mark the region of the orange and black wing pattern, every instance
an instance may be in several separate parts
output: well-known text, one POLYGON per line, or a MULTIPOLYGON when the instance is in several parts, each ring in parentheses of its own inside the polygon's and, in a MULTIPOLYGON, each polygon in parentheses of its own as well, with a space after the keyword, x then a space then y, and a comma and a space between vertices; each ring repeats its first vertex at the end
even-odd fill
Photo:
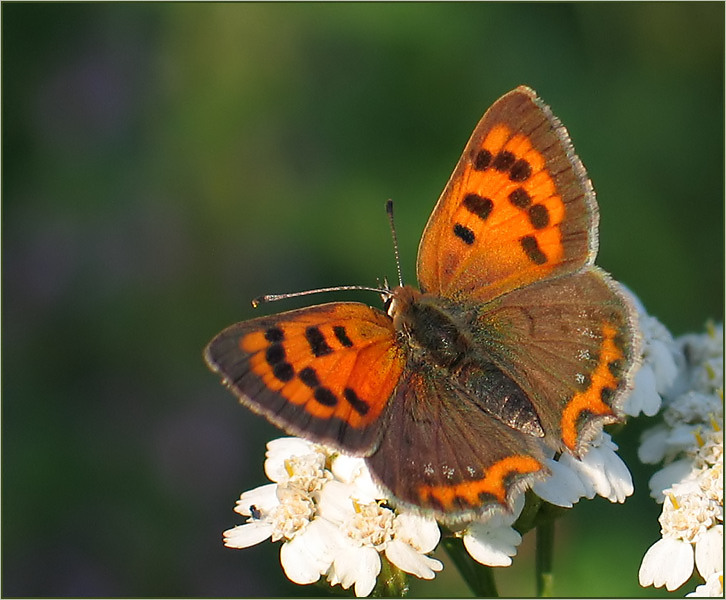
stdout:
POLYGON ((395 342, 391 319, 380 311, 359 303, 331 303, 259 318, 236 324, 224 330, 210 342, 205 351, 206 361, 243 403, 289 433, 304 436, 354 455, 369 454, 378 442, 389 406, 389 401, 402 373, 405 360, 395 342))

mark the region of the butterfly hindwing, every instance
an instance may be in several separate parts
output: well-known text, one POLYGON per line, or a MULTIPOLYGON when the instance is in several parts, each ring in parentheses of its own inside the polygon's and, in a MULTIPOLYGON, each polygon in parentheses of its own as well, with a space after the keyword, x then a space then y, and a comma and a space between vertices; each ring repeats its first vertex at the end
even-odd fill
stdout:
POLYGON ((521 86, 499 99, 485 114, 477 126, 429 220, 420 243, 417 273, 422 291, 453 297, 473 297, 485 301, 535 281, 576 270, 593 261, 596 250, 597 209, 593 191, 583 166, 575 154, 567 132, 550 110, 529 88, 521 86))
POLYGON ((383 312, 359 303, 331 303, 250 320, 227 328, 211 341, 204 352, 209 367, 221 374, 228 387, 247 405, 290 433, 328 444, 351 454, 370 453, 379 439, 391 395, 400 377, 404 363, 399 349, 395 344, 391 320, 383 312))
POLYGON ((449 522, 481 514, 483 507, 504 506, 510 504, 512 491, 522 487, 544 473, 542 450, 535 437, 523 435, 490 416, 441 369, 426 362, 408 366, 394 398, 396 409, 391 412, 386 434, 376 452, 366 460, 375 478, 400 501, 434 513, 449 522))
POLYGON ((590 267, 581 272, 534 284, 501 296, 480 309, 480 316, 474 330, 475 339, 485 353, 524 390, 534 406, 551 447, 560 450, 566 449, 577 455, 599 425, 615 421, 621 416, 621 406, 639 356, 639 339, 636 333, 634 310, 618 285, 599 269, 590 267))

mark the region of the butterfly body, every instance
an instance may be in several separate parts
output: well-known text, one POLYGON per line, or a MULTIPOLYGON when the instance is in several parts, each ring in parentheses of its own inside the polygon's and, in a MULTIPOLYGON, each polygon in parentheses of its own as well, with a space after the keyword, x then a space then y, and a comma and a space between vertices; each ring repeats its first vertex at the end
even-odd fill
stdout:
POLYGON ((392 293, 393 301, 391 309, 398 342, 405 350, 407 358, 407 370, 414 371, 426 367, 433 378, 446 379, 454 382, 463 395, 472 400, 472 406, 524 433, 540 437, 544 435, 538 416, 529 399, 512 378, 506 375, 486 353, 480 339, 485 338, 489 335, 486 330, 478 325, 478 316, 484 308, 480 305, 450 301, 440 296, 429 294, 423 294, 408 286, 394 289, 392 293))
POLYGON ((245 404, 289 432, 365 458, 372 473, 397 502, 428 512, 447 522, 473 517, 493 508, 509 508, 513 494, 546 474, 545 457, 559 451, 579 456, 604 424, 619 420, 623 398, 631 382, 639 353, 635 312, 616 282, 593 264, 597 245, 597 208, 592 187, 561 123, 528 87, 520 87, 499 99, 480 120, 426 227, 419 248, 417 269, 420 291, 405 284, 388 291, 387 312, 354 302, 328 303, 251 320, 226 328, 204 349, 207 363, 245 404))

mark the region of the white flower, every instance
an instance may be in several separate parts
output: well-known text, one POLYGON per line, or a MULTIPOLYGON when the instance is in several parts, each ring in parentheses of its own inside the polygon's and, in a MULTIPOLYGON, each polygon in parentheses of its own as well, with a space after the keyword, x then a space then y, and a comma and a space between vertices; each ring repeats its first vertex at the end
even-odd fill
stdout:
POLYGON ((281 546, 280 553, 281 563, 287 577, 292 581, 302 585, 314 583, 327 571, 338 552, 341 544, 340 535, 335 526, 323 519, 315 518, 303 532, 281 546))
POLYGON ((565 461, 561 460, 548 459, 544 462, 552 474, 544 480, 535 482, 532 487, 533 491, 541 498, 554 505, 570 509, 578 500, 586 495, 586 488, 576 471, 568 466, 565 461))
POLYGON ((366 499, 354 485, 332 480, 320 493, 319 514, 339 527, 345 541, 333 562, 328 578, 331 584, 340 583, 345 590, 354 583, 356 596, 366 596, 372 590, 381 567, 379 552, 384 552, 388 560, 402 570, 422 578, 431 579, 443 568, 442 563, 425 555, 436 547, 440 538, 440 531, 434 520, 407 513, 397 514, 389 508, 370 498, 366 499))
POLYGON ((674 591, 690 578, 694 563, 693 547, 687 542, 670 537, 663 537, 650 547, 644 557, 639 570, 639 584, 644 587, 652 585, 659 587, 665 585, 668 591, 674 591))
POLYGON ((634 489, 631 475, 626 465, 615 452, 618 448, 607 433, 601 432, 591 443, 590 448, 581 460, 565 452, 557 461, 551 460, 545 461, 552 474, 546 479, 533 485, 533 490, 542 498, 552 504, 568 508, 583 497, 591 499, 597 494, 613 502, 623 503, 626 497, 632 495, 634 489))
POLYGON ((655 318, 647 314, 641 303, 634 297, 638 312, 639 327, 643 337, 641 365, 635 377, 633 389, 626 399, 623 408, 624 413, 635 417, 641 412, 648 416, 654 416, 661 407, 661 398, 671 387, 676 379, 678 371, 677 356, 673 339, 669 331, 655 318))
POLYGON ((521 535, 511 527, 520 515, 525 503, 524 494, 520 494, 514 499, 512 513, 498 510, 480 520, 472 522, 464 531, 462 536, 464 545, 468 553, 479 563, 491 566, 509 566, 512 562, 512 557, 517 553, 517 547, 522 541, 521 535))
POLYGON ((268 443, 265 471, 273 483, 242 493, 234 510, 247 518, 247 522, 224 532, 225 546, 236 548, 244 548, 266 540, 283 541, 280 551, 281 564, 287 577, 297 584, 311 584, 326 576, 331 585, 340 584, 344 589, 354 586, 356 596, 367 596, 372 592, 381 569, 381 553, 398 568, 421 578, 430 579, 443 568, 442 563, 425 555, 435 549, 440 539, 440 531, 435 520, 388 508, 383 490, 374 483, 363 459, 345 456, 299 438, 279 438, 268 443))
POLYGON ((662 538, 653 544, 644 556, 639 573, 640 585, 666 586, 669 592, 679 587, 690 578, 695 568, 707 583, 698 587, 695 594, 723 593, 723 345, 723 327, 710 325, 706 334, 685 336, 676 341, 676 363, 680 365, 680 370, 670 389, 663 393, 662 422, 643 433, 638 454, 642 462, 655 464, 662 461, 665 465, 650 478, 651 495, 664 506, 659 519, 662 538))

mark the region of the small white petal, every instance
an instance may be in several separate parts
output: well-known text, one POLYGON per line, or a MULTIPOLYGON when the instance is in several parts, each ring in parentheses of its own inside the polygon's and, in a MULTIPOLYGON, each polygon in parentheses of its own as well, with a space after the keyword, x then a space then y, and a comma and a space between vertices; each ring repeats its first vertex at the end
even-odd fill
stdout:
POLYGON ((338 551, 327 580, 333 585, 339 583, 345 590, 355 583, 355 594, 359 597, 364 597, 369 595, 375 586, 376 580, 381 568, 381 562, 378 552, 371 547, 357 547, 348 545, 338 551))
POLYGON ((693 424, 687 423, 679 423, 673 427, 668 438, 668 445, 672 453, 682 450, 688 450, 694 445, 695 441, 694 432, 697 428, 693 424))
POLYGON ((606 498, 612 502, 624 503, 625 499, 633 494, 634 490, 632 476, 626 465, 615 451, 610 451, 607 455, 607 459, 605 464, 607 476, 609 480, 611 487, 610 495, 606 498))
POLYGON ((667 448, 667 441, 671 430, 664 425, 660 424, 645 431, 641 438, 641 443, 638 449, 638 456, 641 462, 648 464, 655 464, 661 461, 665 456, 667 448))
MULTIPOLYGON (((583 497, 591 499, 597 494, 598 488, 598 482, 594 476, 590 472, 592 469, 584 465, 582 461, 567 453, 560 457, 559 461, 564 466, 572 470, 579 478, 584 490, 583 497)), ((593 448, 586 456, 593 454, 593 448)))
POLYGON ((276 482, 286 482, 290 475, 286 472, 285 461, 294 456, 302 456, 316 452, 316 447, 311 443, 303 439, 294 437, 286 437, 272 440, 267 444, 266 460, 264 464, 265 473, 270 480, 276 482))
POLYGON ((491 566, 509 566, 512 562, 511 557, 517 554, 516 548, 521 542, 521 535, 509 526, 489 527, 489 523, 474 522, 470 525, 467 532, 463 537, 465 547, 470 555, 480 563, 491 566))
POLYGON ((273 483, 258 487, 243 493, 237 502, 234 511, 245 516, 251 516, 251 511, 250 509, 253 505, 258 511, 267 512, 279 504, 276 492, 277 488, 277 484, 273 483))
POLYGON ((253 521, 251 522, 237 526, 224 532, 223 537, 225 546, 232 548, 246 548, 259 543, 269 538, 273 531, 273 527, 269 523, 262 521, 253 521))
POLYGON ((405 542, 397 540, 393 540, 386 545, 385 553, 387 558, 395 565, 402 570, 423 579, 433 579, 435 576, 435 571, 439 571, 443 569, 443 564, 439 561, 419 553, 413 548, 405 542))
POLYGON ((644 364, 638 371, 634 379, 634 388, 626 398, 623 406, 623 410, 627 415, 636 416, 641 412, 648 416, 653 416, 657 413, 661 406, 662 399, 657 390, 656 376, 650 364, 644 364))
POLYGON ((355 487, 355 497, 358 501, 366 503, 385 498, 386 496, 381 487, 374 482, 364 459, 357 457, 353 457, 341 454, 334 459, 331 466, 331 470, 334 476, 340 481, 355 487))
POLYGON ((551 476, 542 481, 537 481, 533 484, 532 488, 535 493, 543 499, 554 505, 569 508, 587 493, 584 485, 576 472, 565 463, 551 459, 546 459, 546 464, 549 468, 551 472, 551 476))
POLYGON ((651 585, 658 587, 665 585, 668 591, 672 591, 676 589, 689 579, 693 571, 694 559, 692 545, 686 542, 668 537, 659 540, 649 548, 644 557, 639 572, 639 584, 644 587, 651 585))
POLYGON ((657 391, 662 394, 668 392, 676 378, 678 372, 678 368, 674 357, 669 345, 662 342, 655 342, 650 345, 649 350, 651 358, 652 367, 654 371, 657 384, 657 391))
POLYGON ((705 532, 699 539, 696 544, 695 551, 695 559, 697 568, 699 573, 704 579, 708 579, 712 574, 723 570, 723 560, 724 556, 723 545, 723 525, 716 525, 705 532))
POLYGON ((421 553, 427 553, 433 551, 440 541, 441 533, 438 525, 434 519, 425 517, 411 513, 400 513, 395 520, 396 534, 396 538, 410 545, 417 551, 421 553))
POLYGON ((292 581, 299 584, 308 584, 317 581, 321 575, 327 571, 338 553, 344 542, 339 531, 335 526, 324 519, 317 518, 290 540, 282 545, 280 555, 281 563, 288 578, 292 581))
POLYGON ((355 511, 351 495, 353 491, 353 486, 334 480, 327 482, 319 492, 317 509, 320 516, 336 524, 342 523, 354 515, 355 511))
POLYGON ((332 460, 331 470, 335 477, 342 482, 350 484, 365 470, 367 470, 367 466, 363 458, 340 454, 332 460))
POLYGON ((661 469, 652 475, 649 481, 650 494, 657 502, 662 503, 664 499, 663 491, 686 478, 691 471, 692 467, 691 462, 687 459, 682 459, 672 463, 661 469))
POLYGON ((609 436, 601 446, 591 448, 581 461, 564 454, 560 461, 572 467, 578 475, 586 488, 586 497, 592 498, 592 491, 612 502, 623 502, 625 498, 633 493, 632 477, 627 467, 614 450, 617 446, 610 443, 609 436))

